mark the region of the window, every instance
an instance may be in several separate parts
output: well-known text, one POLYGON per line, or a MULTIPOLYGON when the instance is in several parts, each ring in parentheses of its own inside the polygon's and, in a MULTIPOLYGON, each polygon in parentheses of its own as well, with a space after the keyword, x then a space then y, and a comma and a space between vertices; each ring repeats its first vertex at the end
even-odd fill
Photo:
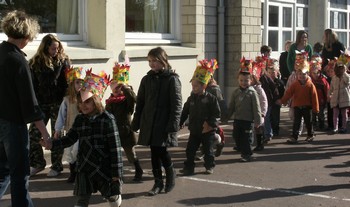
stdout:
POLYGON ((350 13, 350 9, 348 6, 348 1, 346 0, 329 0, 329 17, 330 15, 329 22, 329 28, 333 29, 337 34, 340 42, 341 42, 345 45, 349 45, 349 30, 350 32, 349 23, 350 13))
POLYGON ((126 29, 126 43, 128 44, 151 43, 149 44, 158 43, 169 43, 178 42, 175 37, 180 37, 180 23, 179 19, 180 15, 180 2, 175 0, 125 0, 126 8, 126 16, 125 21, 126 29))
MULTIPOLYGON (((82 10, 82 0, 0 0, 0 19, 5 15, 7 11, 15 9, 23 10, 27 13, 33 15, 37 17, 41 28, 41 33, 56 33, 61 40, 75 40, 82 39, 80 29, 83 25, 79 21, 79 15, 82 10)), ((5 39, 5 34, 1 34, 0 39, 5 39)))

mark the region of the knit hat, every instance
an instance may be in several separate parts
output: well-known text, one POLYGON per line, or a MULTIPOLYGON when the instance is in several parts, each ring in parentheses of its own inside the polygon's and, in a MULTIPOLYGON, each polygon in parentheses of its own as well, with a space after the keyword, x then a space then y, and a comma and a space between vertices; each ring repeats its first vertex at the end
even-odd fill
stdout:
POLYGON ((206 85, 207 85, 211 77, 214 73, 215 71, 218 67, 217 60, 215 59, 211 59, 210 62, 206 59, 204 59, 199 61, 197 66, 194 72, 193 76, 191 80, 196 80, 206 85))
POLYGON ((83 86, 80 92, 81 97, 83 102, 88 99, 94 95, 98 96, 101 100, 102 100, 104 93, 110 82, 110 78, 108 77, 104 71, 101 71, 99 75, 94 74, 92 73, 92 69, 90 69, 86 71, 86 76, 83 83, 83 86))
POLYGON ((112 79, 110 85, 110 86, 112 90, 120 84, 128 84, 130 75, 129 76, 130 65, 126 64, 123 64, 115 63, 115 65, 113 68, 113 74, 112 79))
POLYGON ((65 74, 67 82, 68 83, 72 83, 73 81, 77 79, 81 79, 83 80, 85 78, 86 74, 85 69, 84 71, 82 67, 72 67, 74 66, 71 67, 66 69, 65 74))
POLYGON ((308 53, 305 51, 302 52, 295 50, 296 56, 295 61, 294 68, 296 71, 299 70, 303 72, 301 73, 305 73, 309 71, 309 64, 307 60, 308 60, 308 53))

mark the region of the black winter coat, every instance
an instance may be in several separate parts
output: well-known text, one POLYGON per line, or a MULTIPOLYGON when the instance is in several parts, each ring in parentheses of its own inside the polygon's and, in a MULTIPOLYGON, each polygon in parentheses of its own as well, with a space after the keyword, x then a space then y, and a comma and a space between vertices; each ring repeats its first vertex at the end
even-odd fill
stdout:
POLYGON ((136 131, 140 130, 138 140, 138 144, 146 146, 150 145, 153 146, 178 146, 177 136, 177 132, 179 129, 179 124, 182 107, 181 84, 179 77, 174 71, 167 69, 158 73, 151 70, 142 78, 138 92, 135 112, 132 124, 132 129, 136 131))

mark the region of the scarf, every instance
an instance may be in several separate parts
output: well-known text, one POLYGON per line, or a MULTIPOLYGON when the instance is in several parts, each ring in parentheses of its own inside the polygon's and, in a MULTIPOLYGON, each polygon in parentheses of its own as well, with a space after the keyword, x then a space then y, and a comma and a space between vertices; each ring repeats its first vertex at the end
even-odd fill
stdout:
POLYGON ((112 95, 106 100, 106 104, 117 103, 123 102, 126 98, 125 95, 114 96, 112 95))

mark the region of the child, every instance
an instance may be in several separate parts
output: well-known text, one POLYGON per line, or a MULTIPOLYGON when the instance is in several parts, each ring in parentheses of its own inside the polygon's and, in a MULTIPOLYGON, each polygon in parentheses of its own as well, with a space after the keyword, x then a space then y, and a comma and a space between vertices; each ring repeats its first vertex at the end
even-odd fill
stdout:
POLYGON ((261 64, 257 63, 254 63, 253 69, 251 77, 252 78, 251 85, 256 91, 258 95, 261 109, 261 119, 262 125, 261 125, 257 128, 254 127, 254 132, 256 139, 257 146, 252 150, 255 151, 260 151, 264 149, 264 138, 263 140, 264 134, 264 129, 263 125, 264 121, 264 118, 266 114, 268 106, 267 98, 265 93, 261 86, 261 84, 259 80, 259 76, 261 72, 261 64))
POLYGON ((306 125, 307 131, 307 136, 306 141, 311 142, 315 137, 312 124, 312 112, 319 113, 319 107, 316 89, 311 80, 306 73, 309 71, 309 64, 305 59, 300 67, 303 69, 296 71, 297 76, 297 80, 287 89, 284 95, 281 99, 276 102, 279 104, 286 104, 288 100, 292 98, 292 106, 294 109, 293 132, 292 138, 288 139, 286 143, 293 144, 297 143, 299 137, 299 133, 302 117, 306 125))
POLYGON ((319 113, 313 113, 313 118, 312 118, 314 126, 317 126, 317 122, 318 124, 318 129, 323 131, 324 127, 325 115, 324 113, 327 106, 327 100, 329 88, 329 84, 326 79, 324 75, 321 72, 322 63, 322 59, 321 57, 313 56, 310 63, 310 73, 311 79, 316 88, 317 92, 319 107, 319 113))
POLYGON ((100 191, 101 195, 108 201, 111 207, 119 207, 121 203, 122 168, 123 168, 121 147, 119 135, 114 116, 104 110, 101 100, 105 90, 108 86, 109 82, 107 75, 103 73, 99 76, 92 73, 88 69, 81 91, 77 98, 79 107, 81 114, 77 115, 73 124, 66 136, 46 143, 46 148, 51 150, 65 148, 71 146, 79 139, 79 144, 76 167, 77 173, 74 194, 77 198, 76 206, 88 206, 91 194, 100 191))
POLYGON ((341 57, 339 57, 339 58, 336 65, 334 70, 335 74, 332 78, 332 80, 330 86, 329 94, 330 98, 330 105, 333 111, 333 124, 334 128, 333 133, 345 133, 347 132, 346 128, 347 122, 347 111, 346 111, 350 106, 350 87, 349 89, 350 81, 350 76, 345 72, 346 70, 345 62, 343 62, 341 57), (339 112, 342 116, 342 125, 340 129, 338 129, 338 118, 339 112))
POLYGON ((273 133, 274 136, 279 136, 280 113, 281 106, 275 103, 276 100, 281 98, 284 95, 285 89, 283 81, 277 77, 279 72, 279 68, 278 61, 275 59, 269 59, 268 62, 267 70, 267 74, 273 81, 278 92, 278 96, 277 94, 276 99, 272 104, 271 109, 271 126, 273 133))
MULTIPOLYGON (((323 43, 319 42, 316 42, 313 47, 313 52, 314 52, 311 58, 314 56, 319 57, 321 57, 323 48, 324 47, 323 43)), ((322 65, 321 66, 322 68, 322 65)))
POLYGON ((141 167, 135 151, 135 146, 137 142, 137 139, 134 132, 131 129, 131 117, 134 112, 134 109, 136 101, 136 95, 133 91, 132 87, 128 85, 129 77, 129 72, 130 66, 126 64, 127 65, 121 65, 116 63, 113 69, 113 76, 112 81, 110 85, 112 92, 110 96, 106 101, 106 110, 115 116, 115 120, 116 119, 122 146, 124 150, 126 156, 129 162, 134 164, 135 168, 135 175, 132 181, 140 182, 142 179, 143 171, 141 167))
MULTIPOLYGON (((67 94, 64 98, 60 106, 57 119, 55 125, 55 130, 54 139, 57 139, 71 128, 75 118, 79 114, 77 103, 77 95, 81 89, 83 80, 85 76, 85 71, 80 67, 72 67, 66 71, 66 78, 68 83, 68 87, 67 94)), ((71 146, 64 149, 64 153, 67 161, 69 164, 70 174, 67 180, 68 183, 74 183, 76 174, 76 169, 75 171, 76 163, 76 157, 78 150, 78 142, 71 146)))
POLYGON ((186 161, 184 162, 183 175, 193 175, 195 166, 195 157, 196 153, 201 143, 204 154, 204 165, 206 169, 205 174, 212 174, 215 166, 213 148, 215 137, 215 132, 218 127, 217 119, 220 118, 220 107, 217 98, 213 95, 205 90, 211 75, 216 70, 217 66, 216 60, 212 58, 211 62, 204 60, 200 61, 191 80, 192 88, 192 92, 184 105, 181 116, 180 123, 182 129, 186 120, 189 117, 189 124, 188 126, 190 134, 186 149, 186 161))
POLYGON ((162 191, 164 187, 162 173, 162 167, 165 167, 166 179, 165 192, 168 193, 175 187, 175 178, 176 174, 170 154, 166 148, 178 145, 177 134, 181 113, 182 106, 181 83, 178 74, 175 73, 168 61, 168 57, 164 49, 159 46, 150 50, 147 56, 151 70, 142 78, 138 92, 135 112, 131 127, 134 132, 139 131, 138 144, 151 147, 151 154, 152 170, 154 177, 155 183, 152 188, 147 194, 151 196, 156 195, 162 191))
POLYGON ((252 154, 251 148, 249 140, 251 136, 252 132, 252 124, 254 121, 254 127, 257 128, 262 125, 262 121, 261 116, 262 115, 259 100, 258 95, 254 88, 251 85, 251 73, 246 71, 249 71, 250 63, 245 65, 249 70, 240 70, 238 77, 239 88, 234 91, 231 97, 231 103, 230 101, 227 117, 234 115, 233 132, 233 136, 236 141, 237 148, 241 151, 241 162, 250 162, 252 154))
MULTIPOLYGON (((46 125, 50 119, 51 123, 51 129, 53 135, 54 133, 54 128, 60 106, 66 93, 67 83, 65 76, 65 70, 70 67, 70 59, 65 53, 62 45, 56 36, 49 34, 43 38, 35 55, 29 61, 29 63, 32 75, 34 88, 39 104, 45 115, 44 121, 46 125)), ((40 134, 35 126, 31 124, 29 129, 30 141, 30 162, 31 170, 30 175, 33 176, 45 169, 46 163, 44 157, 43 150, 39 142, 41 138, 40 134)), ((63 169, 62 160, 63 150, 59 149, 58 151, 54 150, 51 154, 51 169, 47 175, 49 177, 54 177, 59 175, 63 169)))

